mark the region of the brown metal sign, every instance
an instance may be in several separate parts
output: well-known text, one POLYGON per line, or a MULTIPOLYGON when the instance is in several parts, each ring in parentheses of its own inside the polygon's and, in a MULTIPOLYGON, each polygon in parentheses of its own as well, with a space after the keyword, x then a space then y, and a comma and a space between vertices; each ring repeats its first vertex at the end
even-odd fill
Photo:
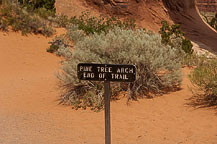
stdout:
POLYGON ((124 65, 106 64, 100 64, 84 63, 80 63, 79 65, 78 63, 77 70, 78 78, 81 80, 103 81, 107 81, 126 82, 131 82, 135 81, 136 77, 136 67, 133 65, 124 65))
POLYGON ((105 64, 99 64, 85 63, 81 63, 77 65, 77 74, 79 79, 81 80, 100 81, 104 81, 104 90, 105 110, 105 144, 111 144, 111 133, 110 114, 110 98, 111 94, 110 87, 110 81, 121 82, 132 82, 136 80, 136 67, 133 65, 125 65, 105 64))

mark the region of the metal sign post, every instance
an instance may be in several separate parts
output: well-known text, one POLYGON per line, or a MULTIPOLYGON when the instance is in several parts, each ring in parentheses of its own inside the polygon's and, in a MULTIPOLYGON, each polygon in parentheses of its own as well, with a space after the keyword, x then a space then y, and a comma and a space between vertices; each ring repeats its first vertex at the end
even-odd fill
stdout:
POLYGON ((123 65, 105 64, 101 64, 83 63, 79 63, 77 67, 77 74, 79 79, 81 80, 100 81, 104 81, 104 90, 105 110, 105 144, 111 144, 111 134, 110 115, 110 98, 111 94, 110 89, 110 81, 117 82, 131 82, 135 81, 136 77, 136 67, 133 65, 123 65))
POLYGON ((105 81, 104 84, 104 92, 105 98, 104 96, 105 104, 105 144, 111 144, 111 134, 110 119, 110 94, 111 96, 110 89, 110 83, 109 81, 105 81))

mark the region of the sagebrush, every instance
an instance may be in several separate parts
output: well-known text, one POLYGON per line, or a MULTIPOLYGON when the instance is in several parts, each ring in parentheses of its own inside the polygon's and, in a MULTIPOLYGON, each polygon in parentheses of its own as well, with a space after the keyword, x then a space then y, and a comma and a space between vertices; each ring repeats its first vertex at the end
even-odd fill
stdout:
POLYGON ((137 68, 137 80, 132 83, 112 83, 113 94, 112 98, 114 98, 117 93, 121 91, 128 91, 128 100, 145 96, 150 97, 154 94, 161 94, 180 87, 181 79, 181 74, 180 70, 181 62, 181 58, 177 49, 171 49, 170 46, 163 45, 160 35, 145 32, 144 30, 138 29, 136 31, 123 29, 119 27, 115 27, 106 33, 102 32, 101 34, 96 33, 87 36, 84 31, 79 30, 78 26, 70 26, 74 29, 68 32, 68 36, 71 36, 71 39, 76 38, 76 42, 74 43, 73 52, 67 47, 65 47, 66 54, 62 51, 63 55, 66 55, 62 71, 58 76, 60 80, 60 85, 63 90, 63 94, 61 98, 61 103, 73 105, 74 108, 87 107, 91 107, 94 109, 101 109, 103 106, 103 84, 99 82, 87 81, 80 81, 77 77, 77 64, 82 62, 86 63, 115 64, 134 64, 137 68))
POLYGON ((217 106, 217 60, 216 58, 208 59, 204 57, 200 62, 196 68, 194 69, 190 75, 190 79, 192 83, 196 86, 196 90, 202 91, 202 93, 195 93, 194 97, 192 98, 194 106, 204 107, 209 106, 217 106))
POLYGON ((0 13, 0 26, 2 30, 7 29, 10 25, 13 31, 21 31, 23 35, 25 35, 29 33, 37 34, 41 34, 46 36, 50 36, 54 33, 54 29, 51 27, 46 19, 44 19, 37 14, 33 12, 30 12, 26 9, 21 7, 19 4, 15 3, 12 2, 1 6, 0 13))

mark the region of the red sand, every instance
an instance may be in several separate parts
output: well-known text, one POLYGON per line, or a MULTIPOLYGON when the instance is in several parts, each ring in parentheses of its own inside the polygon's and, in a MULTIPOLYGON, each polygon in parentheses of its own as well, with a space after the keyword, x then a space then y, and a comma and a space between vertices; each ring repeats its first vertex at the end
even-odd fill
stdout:
MULTIPOLYGON (((48 39, 41 36, 30 35, 27 37, 22 36, 18 33, 11 33, 5 34, 0 31, 0 64, 1 68, 0 75, 0 144, 100 144, 104 143, 104 115, 103 111, 98 113, 88 110, 85 111, 81 110, 76 111, 68 107, 57 105, 57 100, 59 93, 57 86, 57 80, 54 73, 58 71, 58 67, 59 60, 56 56, 46 52, 50 38, 48 39)), ((214 110, 200 109, 195 110, 185 105, 188 98, 192 95, 187 85, 191 85, 186 76, 190 70, 185 70, 185 76, 181 91, 176 92, 153 99, 142 99, 137 102, 133 102, 127 107, 125 98, 111 103, 112 139, 113 144, 217 144, 217 117, 214 110)))
MULTIPOLYGON (((57 101, 59 94, 57 87, 57 81, 55 74, 60 67, 59 63, 60 59, 54 55, 46 52, 50 38, 46 38, 41 36, 30 35, 27 37, 22 36, 18 33, 10 32, 6 34, 0 31, 0 67, 1 65, 0 75, 0 144, 100 144, 104 143, 104 115, 103 111, 98 113, 88 110, 73 110, 69 107, 58 105, 57 101)), ((152 99, 142 99, 137 102, 133 102, 127 106, 125 97, 119 101, 111 102, 112 140, 113 144, 217 144, 217 118, 216 111, 209 109, 195 109, 185 105, 192 94, 187 86, 192 86, 187 77, 190 69, 184 69, 184 80, 182 86, 182 90, 152 99)), ((168 7, 173 20, 184 24, 183 28, 186 32, 190 31, 188 34, 189 38, 194 37, 196 41, 203 42, 215 50, 216 35, 208 29, 199 19, 194 9, 187 11, 187 15, 194 15, 196 19, 196 23, 190 23, 190 20, 182 21, 187 16, 180 17, 180 13, 175 9, 168 7), (203 34, 208 34, 209 39, 204 38, 203 34), (171 14, 172 11, 176 11, 176 15, 171 14)), ((91 9, 97 16, 98 12, 92 8, 88 8, 79 1, 67 1, 73 3, 75 7, 68 6, 67 12, 71 10, 77 15, 85 9, 91 9)), ((155 29, 159 22, 153 25, 151 21, 155 22, 158 18, 153 20, 152 18, 146 23, 148 16, 140 23, 148 26, 146 27, 155 29)), ((153 16, 157 14, 156 7, 151 7, 153 16)), ((176 4, 180 2, 174 0, 176 4)), ((63 7, 63 4, 59 6, 63 7)), ((189 3, 185 0, 184 2, 189 3)))

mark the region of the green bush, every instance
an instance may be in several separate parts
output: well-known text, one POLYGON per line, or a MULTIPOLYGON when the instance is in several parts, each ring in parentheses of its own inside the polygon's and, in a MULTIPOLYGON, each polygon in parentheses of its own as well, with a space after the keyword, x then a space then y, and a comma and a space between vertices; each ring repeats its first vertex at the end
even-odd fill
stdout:
MULTIPOLYGON (((110 18, 106 18, 102 16, 98 17, 92 16, 91 17, 89 12, 82 12, 82 15, 77 18, 76 16, 72 17, 69 20, 67 16, 63 15, 57 15, 55 18, 51 19, 52 23, 55 23, 57 27, 65 27, 67 30, 67 37, 69 41, 72 41, 76 43, 76 41, 81 40, 81 38, 86 36, 87 35, 91 35, 95 33, 101 34, 99 33, 105 33, 105 34, 109 32, 109 30, 113 29, 115 27, 119 27, 123 29, 135 29, 135 21, 131 19, 127 19, 122 21, 115 17, 110 18)), ((55 43, 56 39, 52 42, 51 42, 50 48, 46 51, 51 53, 56 52, 58 52, 58 48, 60 48, 60 46, 54 45, 52 43, 55 43)))
POLYGON ((63 67, 62 72, 57 76, 60 80, 60 85, 63 90, 63 94, 60 103, 69 104, 73 106, 73 108, 77 108, 84 107, 82 108, 90 107, 97 110, 103 108, 103 85, 101 82, 83 81, 78 80, 77 75, 77 64, 82 62, 86 63, 129 64, 134 64, 137 68, 137 80, 132 83, 112 83, 113 94, 112 98, 115 98, 116 94, 121 91, 128 91, 128 99, 136 99, 144 96, 151 97, 152 94, 161 94, 179 87, 181 82, 181 75, 180 71, 181 61, 176 48, 171 50, 170 46, 166 46, 161 43, 161 36, 151 33, 147 33, 142 30, 135 30, 137 31, 123 29, 119 27, 115 27, 106 34, 104 33, 95 33, 91 35, 85 36, 79 28, 76 31, 76 26, 74 26, 74 30, 69 32, 68 35, 76 35, 77 40, 74 44, 73 53, 67 46, 66 48, 67 56, 63 62, 63 67))
POLYGON ((3 20, 0 16, 0 30, 4 31, 8 31, 8 26, 4 20, 4 18, 3 20))
POLYGON ((211 12, 212 13, 206 12, 201 12, 201 14, 206 22, 212 27, 216 30, 217 30, 217 13, 215 14, 211 12))
POLYGON ((98 17, 89 15, 91 14, 89 13, 91 12, 85 11, 79 16, 74 16, 70 18, 63 14, 57 15, 55 17, 51 18, 51 21, 58 27, 68 28, 68 25, 77 25, 80 30, 84 31, 87 35, 95 33, 100 33, 104 32, 106 33, 111 29, 115 27, 120 27, 126 29, 135 29, 136 23, 135 25, 135 20, 131 19, 126 19, 122 21, 116 17, 113 17, 109 18, 102 15, 98 17))
POLYGON ((184 52, 188 54, 192 54, 193 52, 192 46, 193 48, 193 46, 190 40, 189 40, 184 37, 184 33, 180 30, 180 25, 176 24, 174 24, 171 26, 170 27, 167 21, 162 21, 162 26, 159 32, 161 35, 162 39, 162 43, 167 44, 165 45, 170 45, 173 49, 175 46, 174 47, 175 42, 173 41, 178 38, 182 40, 181 47, 181 48, 184 52))
POLYGON ((35 10, 40 8, 44 8, 49 11, 55 12, 56 11, 55 6, 55 0, 18 0, 19 3, 24 6, 28 8, 29 9, 35 10))
POLYGON ((210 26, 214 28, 216 31, 217 29, 217 12, 215 16, 215 17, 212 18, 210 22, 208 22, 210 26))
POLYGON ((56 36, 55 39, 54 38, 52 42, 49 42, 49 44, 51 44, 49 48, 48 47, 47 52, 54 53, 58 54, 56 55, 58 56, 62 56, 66 57, 64 54, 67 52, 62 53, 61 51, 63 46, 65 50, 66 48, 71 47, 73 46, 69 45, 69 41, 67 39, 65 35, 59 35, 61 36, 56 36))
POLYGON ((30 10, 30 12, 35 14, 39 16, 44 19, 49 19, 51 17, 55 17, 55 13, 51 11, 44 8, 37 8, 39 9, 35 9, 35 10, 31 12, 30 10))
POLYGON ((190 75, 190 79, 193 84, 199 88, 199 90, 203 91, 205 93, 201 94, 195 93, 195 95, 193 98, 193 104, 196 106, 217 106, 217 59, 211 59, 203 58, 198 65, 193 71, 190 75))
POLYGON ((0 14, 1 20, 3 23, 5 27, 11 26, 12 30, 15 31, 21 31, 23 35, 25 35, 29 33, 40 34, 47 36, 51 36, 54 32, 54 30, 50 27, 48 26, 48 22, 44 19, 42 18, 38 15, 34 13, 28 12, 25 8, 21 8, 19 5, 12 3, 11 4, 5 5, 1 7, 0 14))
POLYGON ((98 34, 103 32, 106 33, 111 29, 115 28, 113 27, 118 27, 126 29, 135 29, 135 21, 131 19, 127 19, 122 22, 122 21, 115 17, 110 18, 106 18, 103 16, 98 17, 92 16, 91 17, 89 12, 82 12, 82 15, 77 18, 76 16, 70 18, 70 23, 73 24, 77 25, 79 29, 80 30, 84 31, 87 35, 90 34, 98 33, 98 34))
POLYGON ((70 24, 69 21, 70 21, 68 17, 68 16, 62 14, 58 14, 51 20, 52 22, 53 23, 57 25, 55 26, 61 28, 65 28, 70 24))

